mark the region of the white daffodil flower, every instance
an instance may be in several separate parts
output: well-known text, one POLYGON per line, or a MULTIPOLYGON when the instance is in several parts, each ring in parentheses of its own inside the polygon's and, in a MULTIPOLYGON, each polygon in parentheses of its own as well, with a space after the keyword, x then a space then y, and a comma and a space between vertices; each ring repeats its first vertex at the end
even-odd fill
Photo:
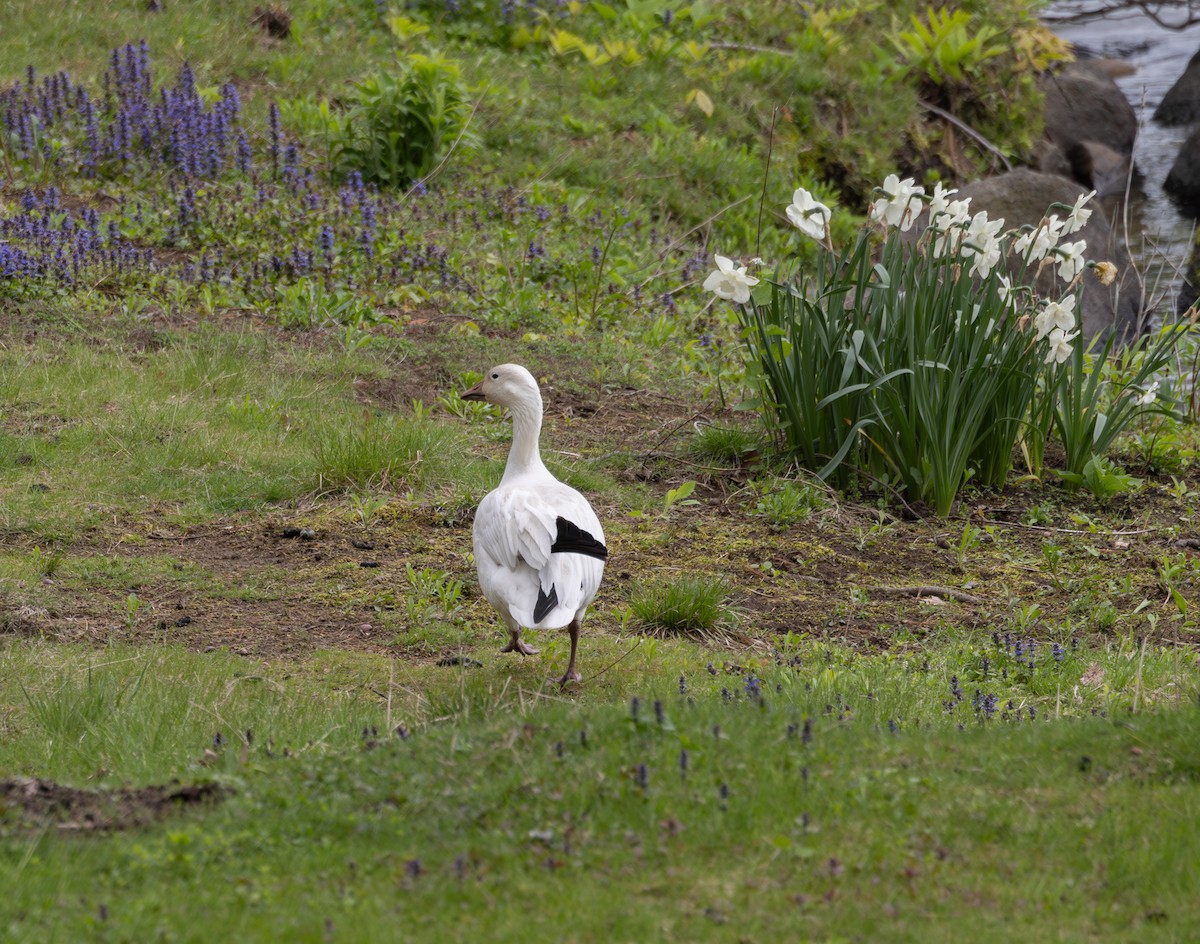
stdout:
POLYGON ((1115 281, 1117 274, 1116 266, 1112 263, 1107 261, 1103 261, 1095 264, 1095 273, 1097 278, 1101 284, 1106 286, 1110 285, 1115 281))
POLYGON ((1013 293, 1010 278, 1001 274, 998 278, 999 285, 997 292, 1002 302, 1009 304, 1013 304, 1013 293))
POLYGON ((1055 331, 1065 333, 1076 327, 1075 305, 1077 296, 1069 295, 1058 302, 1048 302, 1034 317, 1034 324, 1037 340, 1041 340, 1055 331))
POLYGON ((925 193, 924 188, 915 184, 912 178, 907 178, 902 181, 894 173, 886 178, 881 188, 883 195, 872 204, 869 215, 871 219, 893 227, 899 227, 903 233, 911 227, 922 208, 919 198, 925 193))
POLYGON ((1057 244, 1062 234, 1063 224, 1056 215, 1052 215, 1041 223, 1037 228, 1023 234, 1014 242, 1014 251, 1026 258, 1028 262, 1036 262, 1045 257, 1057 244))
POLYGON ((970 198, 965 198, 961 200, 951 201, 946 208, 945 214, 948 218, 946 222, 949 225, 960 225, 966 223, 970 218, 970 198))
POLYGON ((1001 242, 998 235, 1004 224, 1003 219, 993 221, 988 219, 986 211, 980 211, 972 219, 963 236, 962 246, 964 254, 974 256, 974 261, 969 274, 985 279, 1001 258, 1001 242))
POLYGON ((737 304, 743 304, 750 300, 751 295, 750 288, 760 282, 758 278, 749 275, 745 267, 738 267, 728 258, 717 254, 715 258, 717 269, 708 276, 703 285, 704 289, 712 292, 722 299, 730 300, 737 304))
POLYGON ((977 276, 981 279, 986 279, 996 265, 1000 262, 1002 255, 1002 242, 998 239, 993 239, 988 241, 980 251, 974 255, 974 261, 970 270, 971 277, 977 276))
MULTIPOLYGON (((936 220, 939 216, 946 214, 950 204, 949 197, 959 191, 955 189, 945 189, 941 182, 936 182, 928 207, 931 220, 936 220)), ((956 201, 956 203, 969 202, 969 198, 965 201, 956 201)))
POLYGON ((798 187, 793 194, 793 203, 786 208, 786 213, 790 221, 804 234, 820 242, 825 239, 831 212, 827 206, 815 200, 807 190, 798 187))
POLYGON ((1073 243, 1063 243, 1053 251, 1060 256, 1059 267, 1059 274, 1062 279, 1069 283, 1075 279, 1085 266, 1084 253, 1086 249, 1086 241, 1080 240, 1073 243))
POLYGON ((1072 234, 1083 228, 1087 223, 1093 211, 1089 208, 1085 210, 1084 206, 1090 199, 1096 195, 1096 190, 1081 196, 1075 203, 1065 222, 1064 234, 1072 234))
POLYGON ((1152 404, 1157 398, 1157 391, 1160 385, 1159 381, 1154 381, 1151 386, 1144 391, 1140 396, 1135 399, 1135 403, 1140 406, 1144 406, 1152 404))
POLYGON ((1060 365, 1071 356, 1073 349, 1071 342, 1078 336, 1078 331, 1068 333, 1060 328, 1056 328, 1049 333, 1050 346, 1044 362, 1048 364, 1052 362, 1060 365))

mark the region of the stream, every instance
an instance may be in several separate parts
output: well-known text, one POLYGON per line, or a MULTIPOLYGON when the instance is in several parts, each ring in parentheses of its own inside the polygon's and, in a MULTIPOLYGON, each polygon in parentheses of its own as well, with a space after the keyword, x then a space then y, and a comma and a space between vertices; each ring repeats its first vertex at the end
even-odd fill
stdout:
MULTIPOLYGON (((1052 31, 1075 46, 1079 57, 1118 59, 1132 67, 1131 74, 1114 78, 1139 117, 1140 128, 1133 158, 1142 178, 1131 199, 1127 243, 1144 276, 1148 303, 1153 311, 1173 312, 1191 247, 1195 221, 1181 214, 1163 190, 1163 182, 1192 127, 1165 127, 1150 119, 1155 109, 1200 47, 1200 22, 1178 31, 1160 27, 1138 6, 1115 10, 1101 0, 1062 0, 1047 7, 1042 19, 1052 31), (1083 19, 1071 19, 1081 14, 1108 9, 1108 13, 1083 19)), ((1182 22, 1188 13, 1186 4, 1159 6, 1159 17, 1168 22, 1182 22)))

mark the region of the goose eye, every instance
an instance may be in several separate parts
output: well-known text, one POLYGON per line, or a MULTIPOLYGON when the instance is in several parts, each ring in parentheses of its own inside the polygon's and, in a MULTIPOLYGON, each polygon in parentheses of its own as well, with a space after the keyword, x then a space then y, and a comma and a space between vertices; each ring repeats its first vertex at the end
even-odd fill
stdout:
POLYGON ((499 375, 498 373, 494 373, 491 375, 491 379, 495 380, 499 379, 499 375))

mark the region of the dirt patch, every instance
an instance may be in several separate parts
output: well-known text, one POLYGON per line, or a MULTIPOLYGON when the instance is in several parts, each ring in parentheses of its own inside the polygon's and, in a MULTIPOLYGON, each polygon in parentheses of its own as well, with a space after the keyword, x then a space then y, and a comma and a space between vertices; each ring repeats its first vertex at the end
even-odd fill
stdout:
POLYGON ((143 826, 184 808, 219 802, 229 791, 215 784, 183 784, 176 782, 133 789, 81 789, 38 778, 17 778, 0 782, 0 815, 14 811, 31 826, 51 825, 61 830, 74 831, 118 830, 143 826))
MULTIPOLYGON (((913 517, 894 502, 887 511, 828 493, 809 519, 782 528, 756 508, 761 488, 746 483, 764 472, 752 464, 731 468, 695 456, 687 447, 698 423, 742 423, 745 418, 670 386, 651 390, 594 381, 585 344, 539 366, 546 406, 542 451, 550 461, 573 463, 586 456, 620 482, 650 485, 622 495, 593 493, 613 553, 588 631, 613 631, 634 582, 664 583, 683 573, 722 576, 730 582, 740 633, 764 646, 790 631, 869 648, 888 648, 899 635, 910 642, 949 626, 1039 634, 1068 625, 1080 636, 1136 631, 1165 642, 1196 644, 1164 582, 1167 564, 1173 567, 1175 586, 1194 612, 1200 581, 1200 558, 1190 525, 1190 499, 1149 480, 1142 490, 1104 505, 1048 485, 971 496, 951 521, 913 517), (694 480, 696 504, 662 511, 666 489, 694 480), (1132 618, 1148 605, 1160 616, 1154 626, 1132 618), (953 592, 914 592, 931 586, 953 592)), ((94 642, 178 643, 200 652, 223 648, 258 659, 295 658, 319 649, 387 650, 418 661, 446 655, 452 630, 426 624, 499 627, 494 612, 480 597, 471 563, 471 508, 439 506, 438 497, 389 494, 387 507, 364 527, 337 498, 301 500, 297 506, 179 529, 151 509, 138 521, 116 522, 62 551, 66 560, 98 556, 158 560, 127 569, 98 567, 86 583, 70 580, 70 566, 0 608, 0 632, 94 642), (460 608, 447 616, 415 592, 406 565, 463 581, 460 608), (133 592, 140 608, 131 616, 126 603, 133 592)), ((366 408, 406 412, 415 398, 434 408, 463 370, 523 358, 519 339, 470 337, 454 329, 458 316, 424 312, 389 330, 415 345, 397 348, 398 361, 354 378, 355 399, 366 408)), ((268 332, 278 343, 319 346, 331 337, 258 324, 253 313, 226 312, 216 319, 227 327, 268 332)), ((122 348, 151 348, 188 323, 155 321, 119 335, 122 348)), ((4 428, 53 432, 58 419, 28 408, 4 428)), ((502 458, 508 442, 467 430, 468 449, 502 458)), ((1197 472, 1188 469, 1186 485, 1196 488, 1197 472)))
POLYGON ((397 596, 407 584, 405 564, 457 572, 463 562, 448 561, 406 520, 391 527, 376 527, 369 535, 348 532, 312 516, 198 526, 181 532, 153 531, 142 543, 92 544, 71 548, 69 555, 135 559, 169 558, 181 578, 132 576, 129 584, 63 590, 52 605, 37 613, 11 614, 10 626, 0 619, 0 631, 90 642, 173 642, 200 652, 226 648, 242 655, 265 659, 298 657, 318 649, 382 650, 394 645, 398 630, 394 621, 380 612, 395 609, 397 596), (132 591, 140 603, 134 619, 126 618, 125 601, 132 591), (310 525, 311 540, 293 534, 310 525))
POLYGON ((252 23, 269 36, 275 39, 286 39, 290 36, 291 16, 286 10, 273 6, 255 8, 252 23))
POLYGON ((419 401, 427 406, 432 406, 438 402, 439 397, 447 396, 454 383, 451 373, 433 358, 427 358, 420 368, 405 371, 401 376, 359 376, 354 379, 353 388, 357 400, 370 408, 384 408, 404 413, 411 411, 414 401, 419 401))

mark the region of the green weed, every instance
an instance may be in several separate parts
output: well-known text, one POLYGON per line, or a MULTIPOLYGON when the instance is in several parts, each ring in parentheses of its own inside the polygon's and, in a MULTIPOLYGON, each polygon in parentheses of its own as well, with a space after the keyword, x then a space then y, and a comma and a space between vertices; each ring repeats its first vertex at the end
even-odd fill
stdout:
POLYGON ((647 632, 671 635, 680 634, 701 636, 719 635, 734 623, 734 612, 728 604, 730 588, 724 578, 684 575, 668 582, 635 585, 630 594, 629 603, 633 616, 647 632))

